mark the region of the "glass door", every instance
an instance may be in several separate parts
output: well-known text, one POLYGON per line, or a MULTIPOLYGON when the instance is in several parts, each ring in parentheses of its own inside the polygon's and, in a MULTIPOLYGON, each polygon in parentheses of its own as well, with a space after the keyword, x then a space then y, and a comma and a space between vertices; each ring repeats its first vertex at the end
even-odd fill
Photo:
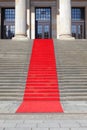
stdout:
POLYGON ((35 28, 36 26, 35 34, 37 39, 47 39, 51 37, 51 28, 50 30, 51 26, 51 9, 49 8, 36 8, 35 13, 36 14, 35 17, 36 15, 35 22, 35 28))
POLYGON ((42 25, 38 25, 37 30, 37 37, 38 39, 42 39, 43 37, 43 26, 42 25))
POLYGON ((42 39, 49 39, 50 37, 50 24, 51 23, 47 22, 38 21, 37 30, 36 36, 38 36, 35 38, 42 39))
POLYGON ((72 36, 76 38, 77 39, 84 39, 85 37, 84 23, 82 22, 77 22, 79 23, 74 22, 72 25, 72 36))
POLYGON ((44 27, 44 31, 43 29, 44 33, 44 36, 42 36, 46 39, 50 38, 50 25, 49 24, 45 24, 44 27))

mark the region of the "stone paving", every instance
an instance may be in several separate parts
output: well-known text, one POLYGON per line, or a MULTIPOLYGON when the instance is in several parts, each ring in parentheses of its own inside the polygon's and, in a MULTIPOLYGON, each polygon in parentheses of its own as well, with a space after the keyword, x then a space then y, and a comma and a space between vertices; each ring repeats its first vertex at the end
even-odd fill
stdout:
POLYGON ((0 101, 0 130, 87 130, 87 102, 78 101, 78 102, 69 101, 65 102, 62 101, 62 104, 64 108, 64 113, 41 113, 35 114, 37 113, 25 114, 17 114, 15 113, 17 109, 21 102, 11 101, 0 101))
POLYGON ((18 114, 12 115, 0 115, 0 130, 87 130, 87 114, 59 114, 53 113, 55 114, 51 114, 47 113, 49 114, 36 114, 16 115, 18 114))

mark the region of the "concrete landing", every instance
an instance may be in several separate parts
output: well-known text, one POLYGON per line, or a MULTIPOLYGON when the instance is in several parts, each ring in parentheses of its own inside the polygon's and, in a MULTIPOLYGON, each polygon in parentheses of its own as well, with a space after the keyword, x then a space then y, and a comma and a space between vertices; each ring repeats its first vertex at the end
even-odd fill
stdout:
MULTIPOLYGON (((87 114, 87 101, 61 101, 62 106, 65 114, 69 114, 67 113, 71 114, 69 113, 74 114, 72 113, 80 114, 84 114, 82 113, 87 114)), ((3 114, 1 113, 6 114, 15 114, 16 110, 17 110, 21 103, 21 101, 0 101, 0 114, 3 114)))

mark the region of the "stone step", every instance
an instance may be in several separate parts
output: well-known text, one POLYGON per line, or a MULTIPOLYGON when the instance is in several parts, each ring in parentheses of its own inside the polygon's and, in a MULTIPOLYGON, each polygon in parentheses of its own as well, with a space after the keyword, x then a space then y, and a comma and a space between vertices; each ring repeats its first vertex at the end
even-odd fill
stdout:
POLYGON ((87 46, 84 42, 84 45, 82 45, 82 43, 77 44, 76 42, 73 42, 73 44, 70 42, 61 41, 61 43, 57 43, 56 39, 55 42, 55 48, 56 64, 58 74, 59 84, 61 100, 66 101, 71 100, 69 101, 74 100, 72 101, 78 100, 76 101, 80 100, 81 102, 81 100, 85 101, 87 98, 87 96, 83 97, 85 95, 83 94, 87 92, 87 62, 86 58, 87 56, 87 49, 86 49, 87 47, 84 47, 84 50, 83 47, 84 46, 87 46))
POLYGON ((79 79, 68 79, 70 80, 66 79, 68 80, 60 79, 59 83, 62 83, 60 82, 65 83, 69 82, 72 83, 84 83, 82 82, 87 83, 87 79, 83 79, 81 78, 79 79))
MULTIPOLYGON (((6 67, 4 68, 0 68, 0 72, 5 72, 6 71, 7 72, 12 71, 12 72, 16 71, 21 72, 19 71, 23 71, 24 67, 22 68, 19 67, 17 68, 14 67, 14 70, 12 66, 12 68, 6 67)), ((27 68, 26 66, 25 69, 25 73, 27 69, 27 68)))
POLYGON ((18 43, 11 41, 10 43, 6 43, 9 41, 6 40, 4 44, 3 42, 3 45, 0 43, 0 73, 0 100, 6 101, 5 100, 9 101, 14 100, 14 101, 18 100, 16 101, 21 101, 23 97, 25 86, 26 79, 27 75, 28 66, 31 54, 32 45, 30 40, 30 42, 16 42, 18 43))
POLYGON ((20 74, 23 75, 27 73, 27 72, 23 70, 22 72, 20 71, 21 72, 16 71, 18 72, 15 71, 11 72, 13 71, 7 72, 8 71, 2 72, 4 71, 1 72, 0 70, 0 77, 3 76, 4 75, 4 74, 9 76, 10 75, 20 74), (3 74, 3 75, 2 75, 2 74, 3 74))
POLYGON ((65 70, 70 69, 79 69, 84 68, 82 69, 87 69, 87 66, 77 66, 73 65, 69 66, 65 66, 61 65, 60 67, 58 64, 57 68, 63 69, 67 69, 65 70))
POLYGON ((19 86, 20 85, 16 85, 16 87, 13 83, 13 85, 9 86, 11 85, 3 86, 5 85, 1 86, 0 85, 0 90, 3 89, 4 90, 8 89, 9 92, 9 88, 11 90, 16 89, 20 89, 20 90, 25 88, 25 84, 24 86, 23 84, 19 86))
POLYGON ((64 86, 68 85, 72 86, 71 85, 75 86, 79 86, 77 85, 82 86, 83 85, 87 85, 87 82, 80 82, 82 83, 78 82, 77 83, 75 82, 62 82, 62 84, 59 80, 59 84, 64 86))
POLYGON ((10 77, 6 78, 7 77, 3 78, 0 78, 0 84, 6 83, 7 81, 7 83, 12 82, 24 82, 26 77, 20 77, 20 74, 18 78, 17 79, 15 75, 15 77, 13 76, 10 80, 10 77))
POLYGON ((16 92, 18 93, 11 93, 7 92, 9 93, 0 93, 0 97, 2 97, 6 96, 6 98, 8 97, 12 97, 10 96, 15 97, 23 97, 24 93, 16 92))
POLYGON ((87 86, 83 86, 85 87, 81 86, 80 87, 78 86, 67 86, 69 85, 65 86, 61 86, 59 85, 60 90, 67 89, 65 90, 70 89, 78 89, 76 90, 81 89, 86 89, 87 87, 87 86))
POLYGON ((72 71, 73 72, 69 71, 60 71, 58 70, 56 71, 60 74, 68 75, 66 74, 71 74, 72 76, 72 74, 76 75, 80 74, 81 75, 86 75, 87 77, 87 71, 82 72, 84 71, 74 71, 76 72, 72 71))
MULTIPOLYGON (((87 63, 86 59, 87 51, 86 47, 82 48, 83 47, 79 45, 81 44, 76 45, 76 43, 72 43, 75 45, 70 44, 71 42, 65 44, 61 44, 61 40, 58 45, 56 42, 55 47, 56 60, 57 66, 56 64, 58 74, 59 84, 61 100, 64 101, 71 101, 75 100, 80 101, 86 101, 87 99, 87 63), (79 46, 76 49, 75 46, 74 45, 79 46)), ((0 43, 1 52, 0 50, 0 100, 5 101, 5 100, 10 101, 22 101, 25 89, 26 79, 27 75, 28 65, 30 61, 31 51, 32 46, 31 42, 19 42, 15 43, 14 41, 13 44, 11 40, 11 42, 6 41, 9 43, 3 44, 0 43)), ((34 69, 38 70, 42 70, 34 65, 32 73, 34 70, 34 69)), ((49 79, 54 80, 53 75, 51 75, 49 79)), ((32 80, 33 84, 35 84, 34 80, 32 80)), ((45 55, 44 59, 46 57, 45 55)), ((40 75, 37 76, 40 77, 40 75)), ((86 43, 85 44, 87 47, 86 43)), ((53 72, 52 68, 51 69, 53 72)))
POLYGON ((0 101, 22 101, 23 99, 24 98, 20 97, 15 96, 17 97, 11 96, 7 97, 3 96, 4 97, 0 97, 0 101))
MULTIPOLYGON (((81 96, 83 97, 80 96, 76 97, 72 96, 74 97, 69 96, 71 97, 63 96, 65 97, 60 97, 61 101, 87 101, 87 96, 81 96)), ((4 97, 0 97, 0 101, 22 101, 23 99, 23 97, 19 97, 15 96, 17 97, 10 96, 6 98, 5 95, 4 97)))
POLYGON ((72 96, 74 97, 70 96, 66 96, 62 97, 63 96, 60 97, 61 101, 87 101, 87 96, 76 96, 78 97, 74 96, 76 97, 72 96))
MULTIPOLYGON (((15 76, 11 77, 12 76, 4 77, 0 77, 0 82, 4 82, 7 81, 5 82, 13 81, 11 82, 15 81, 19 81, 17 82, 21 81, 20 82, 24 80, 25 78, 25 76, 22 76, 21 78, 20 74, 18 78, 18 76, 16 77, 17 76, 13 77, 15 76)), ((59 83, 65 83, 69 84, 66 82, 69 82, 73 84, 73 83, 77 83, 77 82, 82 83, 85 82, 83 83, 87 83, 87 80, 85 79, 83 79, 79 80, 81 79, 77 80, 79 79, 73 80, 65 80, 61 79, 60 78, 59 83)), ((51 78, 51 82, 55 82, 55 79, 52 77, 48 79, 43 78, 45 79, 41 78, 42 79, 40 83, 44 82, 45 80, 46 82, 49 81, 51 78)), ((29 78, 30 81, 31 79, 30 83, 34 82, 34 80, 35 79, 29 78)), ((36 81, 35 82, 39 82, 38 78, 40 77, 37 77, 37 81, 35 78, 36 81)), ((26 75, 27 77, 27 74, 26 75)))
POLYGON ((67 90, 69 89, 70 90, 76 89, 75 90, 83 89, 86 90, 87 88, 87 86, 83 86, 85 87, 81 86, 80 87, 78 86, 59 86, 60 90, 64 90, 62 89, 67 90))
POLYGON ((0 76, 0 81, 6 80, 5 81, 7 80, 8 81, 14 80, 12 81, 17 80, 15 81, 20 80, 24 80, 25 78, 25 76, 19 76, 21 75, 17 76, 13 76, 15 75, 11 76, 5 77, 7 76, 3 77, 5 76, 1 77, 0 76))
POLYGON ((61 80, 86 80, 87 78, 86 76, 77 76, 79 77, 72 75, 74 76, 65 76, 57 77, 61 80))
MULTIPOLYGON (((25 87, 21 87, 17 88, 18 87, 11 88, 13 87, 9 88, 8 87, 6 88, 7 87, 3 88, 0 87, 0 93, 8 92, 7 93, 9 92, 10 94, 10 92, 15 93, 16 92, 20 92, 20 93, 25 91, 25 87)), ((63 89, 65 88, 59 90, 61 91, 59 92, 64 93, 78 93, 76 92, 81 93, 86 93, 87 91, 87 87, 85 90, 84 88, 80 89, 63 89)), ((49 88, 48 91, 50 91, 49 88)), ((54 88, 53 90, 55 90, 54 88)), ((37 90, 36 89, 36 91, 37 91, 37 90)))
POLYGON ((24 92, 25 90, 25 88, 23 87, 19 88, 21 87, 17 88, 16 87, 12 88, 0 88, 0 93, 9 93, 7 92, 11 93, 12 91, 12 93, 19 92, 24 92))
MULTIPOLYGON (((82 96, 80 97, 85 96, 87 96, 87 91, 85 92, 61 92, 62 96, 61 94, 61 97, 66 96, 64 97, 68 96, 66 97, 73 96, 71 97, 76 96, 74 97, 82 96)), ((0 92, 0 96, 5 96, 6 94, 6 98, 8 96, 23 96, 25 94, 20 92, 24 92, 22 91, 18 92, 20 91, 14 91, 16 92, 12 91, 13 92, 10 91, 6 92, 0 92)), ((26 95, 27 93, 30 97, 33 93, 33 95, 42 94, 47 94, 48 95, 46 92, 42 93, 43 92, 38 93, 40 92, 35 93, 37 92, 33 92, 29 93, 31 92, 26 92, 26 95)), ((48 91, 49 95, 50 93, 54 94, 54 95, 59 93, 57 92, 51 92, 49 93, 48 91)))
MULTIPOLYGON (((8 89, 8 90, 11 89, 11 90, 16 89, 24 89, 25 88, 25 84, 20 85, 16 85, 12 84, 14 85, 8 85, 4 86, 6 85, 0 86, 0 90, 3 89, 3 90, 8 89)), ((82 90, 86 91, 87 89, 87 87, 74 87, 76 86, 72 87, 60 87, 59 85, 60 91, 64 91, 62 90, 66 91, 64 90, 68 91, 68 90, 72 91, 76 90, 77 91, 82 90)), ((55 91, 55 88, 51 88, 54 89, 55 91)), ((39 88, 38 86, 37 90, 39 88)), ((45 86, 44 89, 46 89, 45 86)))

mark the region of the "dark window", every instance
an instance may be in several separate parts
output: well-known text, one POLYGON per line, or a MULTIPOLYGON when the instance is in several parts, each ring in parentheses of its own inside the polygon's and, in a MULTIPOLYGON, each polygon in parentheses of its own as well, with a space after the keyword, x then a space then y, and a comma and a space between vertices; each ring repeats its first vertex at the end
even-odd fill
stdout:
POLYGON ((50 8, 36 8, 36 20, 50 20, 50 15, 51 17, 50 12, 50 8))
POLYGON ((84 20, 84 15, 85 11, 84 13, 84 8, 72 8, 72 20, 84 20))
POLYGON ((5 11, 5 13, 4 15, 6 16, 4 16, 6 21, 14 21, 15 19, 15 9, 7 9, 3 10, 5 11))

